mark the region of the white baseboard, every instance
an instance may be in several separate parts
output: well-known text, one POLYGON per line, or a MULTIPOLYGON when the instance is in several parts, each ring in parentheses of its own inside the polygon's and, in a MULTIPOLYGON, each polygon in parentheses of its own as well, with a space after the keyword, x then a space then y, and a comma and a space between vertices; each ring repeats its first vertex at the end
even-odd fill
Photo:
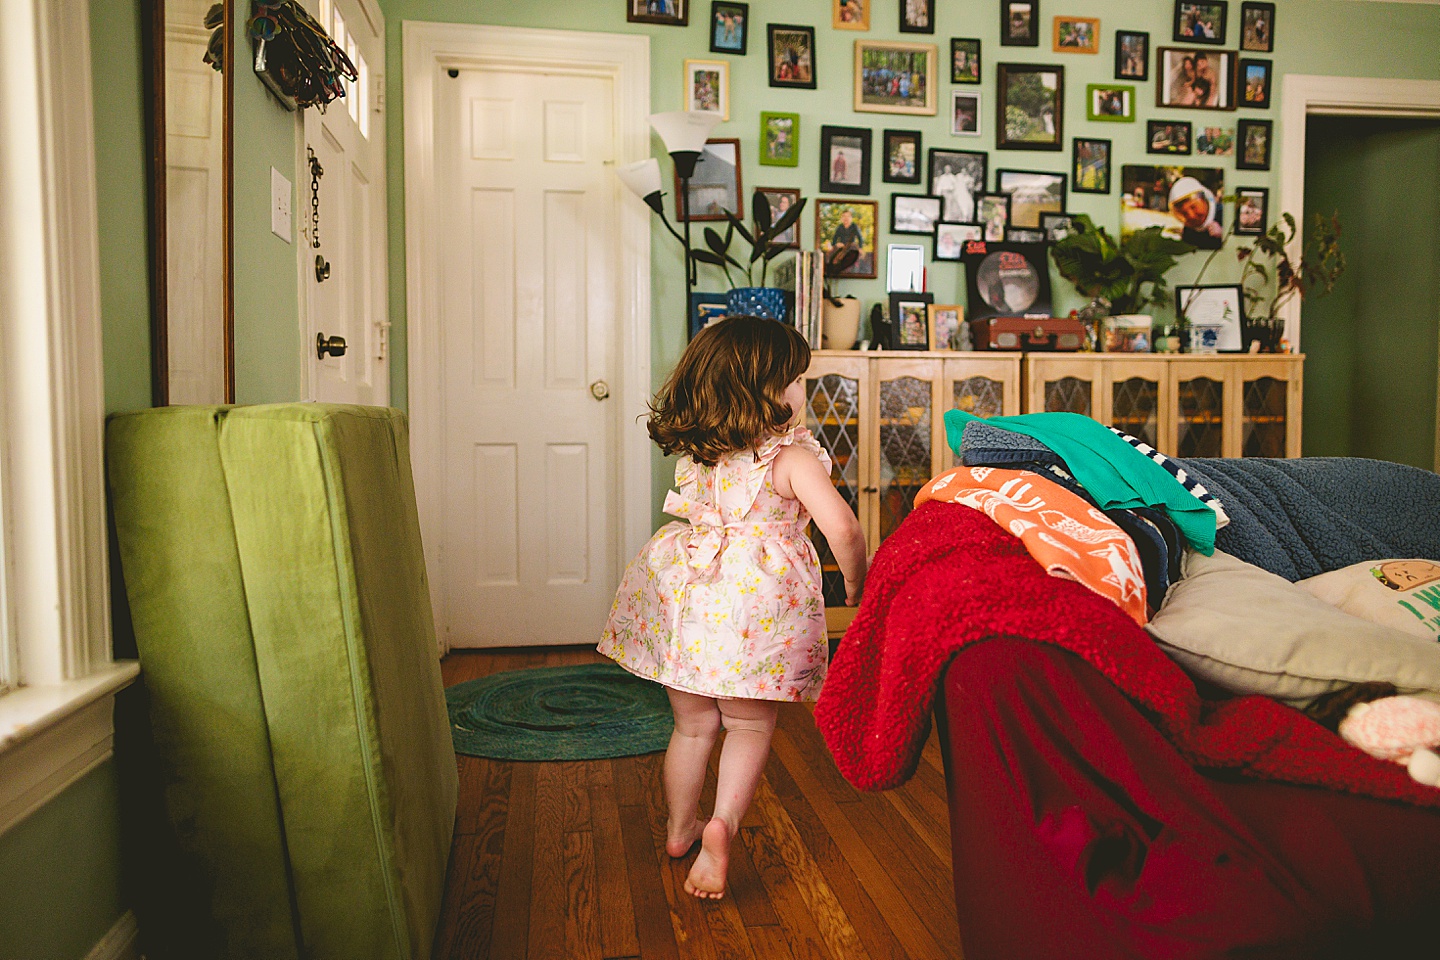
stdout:
POLYGON ((139 951, 138 928, 136 917, 132 911, 127 910, 87 955, 85 960, 144 960, 139 951))

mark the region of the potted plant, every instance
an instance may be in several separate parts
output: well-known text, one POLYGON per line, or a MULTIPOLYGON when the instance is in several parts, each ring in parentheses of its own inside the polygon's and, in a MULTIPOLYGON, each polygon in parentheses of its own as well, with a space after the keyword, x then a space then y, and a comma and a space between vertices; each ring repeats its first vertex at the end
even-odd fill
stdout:
POLYGON ((1096 225, 1087 215, 1077 214, 1072 219, 1071 232, 1051 245, 1051 255, 1061 275, 1093 302, 1087 311, 1092 321, 1106 311, 1113 316, 1141 315, 1150 305, 1168 302, 1168 288, 1164 275, 1178 263, 1178 257, 1194 252, 1194 245, 1164 236, 1159 225, 1134 232, 1117 243, 1104 228, 1096 225))
POLYGON ((842 298, 835 295, 833 285, 859 258, 860 250, 853 245, 845 244, 834 248, 825 257, 823 270, 824 284, 824 301, 822 305, 822 347, 832 349, 850 349, 857 341, 860 323, 860 301, 852 296, 842 298))
POLYGON ((723 236, 713 228, 708 227, 703 231, 707 249, 695 249, 691 255, 698 261, 720 267, 731 287, 727 300, 727 312, 784 320, 786 310, 784 291, 765 286, 770 261, 787 249, 786 245, 775 243, 775 239, 795 225, 807 201, 803 198, 772 222, 772 207, 764 193, 758 191, 753 195, 752 210, 754 225, 753 233, 734 212, 727 211, 728 222, 723 236), (736 233, 750 245, 751 251, 744 263, 729 252, 736 233), (732 266, 742 272, 746 285, 737 287, 730 270, 732 266))

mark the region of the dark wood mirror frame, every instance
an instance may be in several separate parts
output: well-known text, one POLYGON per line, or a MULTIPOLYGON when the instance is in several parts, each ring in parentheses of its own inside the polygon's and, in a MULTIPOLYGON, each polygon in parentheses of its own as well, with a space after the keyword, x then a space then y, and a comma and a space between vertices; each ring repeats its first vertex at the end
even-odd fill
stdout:
MULTIPOLYGON (((167 275, 168 237, 166 118, 166 0, 142 0, 144 38, 146 126, 148 142, 149 269, 151 289, 151 348, 152 402, 156 407, 170 404, 169 284, 167 275)), ((233 216, 233 124, 236 0, 221 0, 224 18, 222 28, 223 126, 221 258, 224 391, 224 403, 235 403, 234 347, 233 216)))

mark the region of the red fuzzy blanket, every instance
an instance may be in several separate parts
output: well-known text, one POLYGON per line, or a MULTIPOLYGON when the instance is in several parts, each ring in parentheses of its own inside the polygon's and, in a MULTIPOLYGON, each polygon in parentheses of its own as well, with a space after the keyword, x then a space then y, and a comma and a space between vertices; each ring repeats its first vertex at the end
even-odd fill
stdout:
POLYGON ((1160 650, 1147 633, 1112 604, 1077 583, 1047 575, 1021 545, 980 511, 958 505, 929 503, 917 508, 882 545, 870 570, 860 611, 837 651, 813 715, 843 776, 859 789, 882 790, 900 785, 913 773, 929 726, 932 701, 945 665, 964 646, 1002 635, 1055 644, 1086 659, 1137 704, 1189 762, 1200 767, 1440 807, 1440 790, 1415 783, 1402 766, 1371 758, 1297 711, 1266 697, 1248 696, 1217 702, 1202 700, 1190 678, 1160 650))

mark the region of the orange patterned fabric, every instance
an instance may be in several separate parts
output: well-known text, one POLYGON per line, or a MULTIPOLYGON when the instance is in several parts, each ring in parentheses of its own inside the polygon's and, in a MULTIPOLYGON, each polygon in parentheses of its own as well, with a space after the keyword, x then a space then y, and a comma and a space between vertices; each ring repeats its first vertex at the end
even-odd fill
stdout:
POLYGON ((1108 517, 1070 491, 1032 471, 986 467, 961 467, 944 472, 929 481, 915 497, 915 506, 930 500, 960 504, 982 511, 1006 531, 1020 540, 1030 554, 1049 574, 1072 579, 1115 603, 1137 623, 1143 625, 1148 619, 1146 590, 1140 554, 1129 536, 1108 517))

